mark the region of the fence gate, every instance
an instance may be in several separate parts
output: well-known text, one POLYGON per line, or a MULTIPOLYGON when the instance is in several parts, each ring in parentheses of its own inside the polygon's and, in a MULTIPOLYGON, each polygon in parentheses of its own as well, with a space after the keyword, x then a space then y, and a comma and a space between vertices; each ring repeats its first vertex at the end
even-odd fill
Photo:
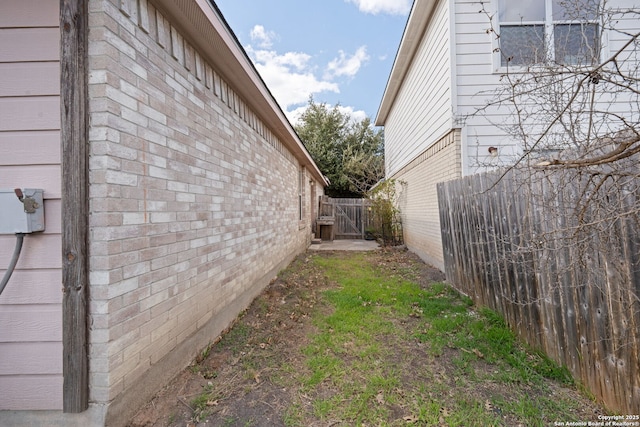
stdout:
POLYGON ((364 239, 366 230, 369 225, 369 212, 370 202, 365 199, 330 198, 324 195, 321 199, 320 218, 333 218, 333 238, 338 239, 364 239))

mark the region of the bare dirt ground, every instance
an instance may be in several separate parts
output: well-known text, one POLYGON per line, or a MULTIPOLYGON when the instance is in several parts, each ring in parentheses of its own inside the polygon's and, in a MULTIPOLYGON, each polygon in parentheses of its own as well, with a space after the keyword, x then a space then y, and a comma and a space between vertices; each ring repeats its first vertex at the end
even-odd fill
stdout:
MULTIPOLYGON (((214 344, 169 384, 131 420, 130 427, 279 426, 292 425, 287 421, 288 411, 294 402, 303 411, 312 405, 311 399, 304 391, 286 379, 292 370, 303 371, 307 369, 302 350, 315 330, 311 317, 312 312, 330 310, 321 303, 320 293, 336 285, 329 282, 321 271, 308 260, 312 256, 332 256, 332 253, 316 254, 307 253, 300 256, 286 272, 271 283, 258 299, 237 320, 234 328, 222 340, 212 336, 214 344)), ((425 382, 437 381, 449 390, 450 395, 472 395, 481 402, 488 401, 496 393, 507 395, 513 391, 504 389, 504 385, 490 382, 475 384, 471 390, 467 383, 459 380, 449 357, 460 350, 446 349, 443 357, 428 356, 423 343, 408 339, 403 345, 395 349, 398 359, 407 360, 409 354, 413 365, 404 375, 408 378, 424 375, 425 382)), ((423 263, 411 252, 395 250, 380 250, 371 254, 377 263, 392 273, 410 266, 418 273, 418 280, 422 287, 445 279, 440 271, 423 263)), ((552 395, 582 402, 574 419, 593 420, 602 409, 573 389, 549 381, 548 389, 552 395)), ((397 420, 407 425, 418 425, 403 413, 403 408, 397 407, 391 409, 397 420)), ((336 421, 315 419, 306 424, 318 426, 349 425, 336 421)), ((503 425, 508 426, 522 425, 506 416, 503 425)), ((487 411, 499 410, 487 404, 487 411)), ((484 369, 481 361, 475 369, 484 369)), ((409 324, 411 319, 401 321, 409 324)))

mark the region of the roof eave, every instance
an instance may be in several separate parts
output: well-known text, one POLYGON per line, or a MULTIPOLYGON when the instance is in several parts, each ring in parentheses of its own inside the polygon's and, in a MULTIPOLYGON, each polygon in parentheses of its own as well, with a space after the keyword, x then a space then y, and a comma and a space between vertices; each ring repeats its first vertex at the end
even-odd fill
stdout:
POLYGON ((171 15, 185 37, 196 47, 200 53, 215 65, 216 69, 238 94, 263 121, 269 124, 270 129, 307 169, 317 181, 327 186, 326 179, 320 171, 284 113, 269 90, 217 7, 206 0, 152 0, 157 7, 171 15))

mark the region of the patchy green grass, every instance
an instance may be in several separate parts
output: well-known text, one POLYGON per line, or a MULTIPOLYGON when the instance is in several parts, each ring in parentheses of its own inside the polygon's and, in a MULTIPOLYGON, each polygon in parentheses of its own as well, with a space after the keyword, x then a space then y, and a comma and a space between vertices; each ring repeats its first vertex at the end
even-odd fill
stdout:
MULTIPOLYGON (((296 416, 288 418, 287 424, 293 426, 305 425, 309 416, 325 421, 340 420, 341 425, 382 425, 412 422, 428 425, 476 426, 507 425, 510 419, 527 426, 556 419, 566 419, 577 409, 571 400, 549 400, 547 381, 555 381, 571 387, 572 381, 567 370, 557 366, 543 355, 526 349, 518 340, 499 315, 488 309, 473 309, 471 300, 444 283, 434 283, 422 288, 415 280, 415 272, 410 268, 387 270, 372 263, 367 253, 314 257, 313 261, 336 286, 323 294, 324 302, 331 307, 330 314, 318 312, 313 318, 317 331, 302 351, 306 358, 306 374, 296 376, 306 396, 313 396, 311 413, 305 418, 297 404, 296 416), (441 364, 446 378, 407 382, 416 366, 408 365, 410 348, 398 351, 414 341, 423 346, 426 356, 422 370, 429 371, 432 360, 447 359, 441 364), (471 392, 475 384, 487 382, 493 384, 489 393, 471 392)), ((425 372, 416 377, 429 377, 425 372)))
POLYGON ((237 354, 242 351, 250 335, 251 331, 251 327, 246 324, 242 322, 237 322, 234 326, 228 333, 224 335, 220 342, 217 344, 222 348, 229 349, 234 353, 232 354, 237 354))
POLYGON ((197 422, 204 420, 208 416, 210 412, 210 408, 214 402, 213 391, 213 385, 207 385, 202 392, 193 398, 190 403, 192 409, 194 413, 192 418, 197 422))
MULTIPOLYGON (((248 426, 275 424, 297 427, 313 425, 334 426, 548 426, 557 421, 598 421, 594 411, 602 411, 573 382, 567 370, 522 344, 496 312, 473 306, 472 301, 445 283, 433 281, 442 274, 423 264, 416 256, 404 251, 380 251, 371 253, 308 253, 297 258, 236 321, 234 325, 217 343, 204 349, 171 390, 179 390, 178 396, 166 396, 164 402, 173 402, 176 406, 165 408, 166 418, 157 425, 180 426, 190 424, 248 426)), ((159 400, 132 427, 149 426, 148 420, 162 405, 159 400)))

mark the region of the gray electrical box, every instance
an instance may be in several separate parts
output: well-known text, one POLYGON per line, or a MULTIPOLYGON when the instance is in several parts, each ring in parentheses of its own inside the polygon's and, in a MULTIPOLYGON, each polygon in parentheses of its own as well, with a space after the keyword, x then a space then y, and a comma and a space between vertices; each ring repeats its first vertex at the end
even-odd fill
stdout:
POLYGON ((0 234, 32 233, 46 230, 45 229, 44 206, 42 189, 0 189, 0 234))

